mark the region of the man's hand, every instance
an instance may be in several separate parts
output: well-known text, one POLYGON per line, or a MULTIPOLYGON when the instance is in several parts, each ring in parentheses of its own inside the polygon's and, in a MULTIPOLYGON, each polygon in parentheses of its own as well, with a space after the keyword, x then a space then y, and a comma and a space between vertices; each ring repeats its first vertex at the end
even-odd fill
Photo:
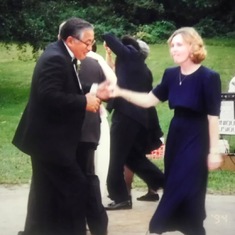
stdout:
POLYGON ((100 106, 101 100, 94 95, 90 93, 88 93, 84 96, 86 96, 87 103, 86 107, 86 111, 95 112, 97 112, 98 111, 100 106))

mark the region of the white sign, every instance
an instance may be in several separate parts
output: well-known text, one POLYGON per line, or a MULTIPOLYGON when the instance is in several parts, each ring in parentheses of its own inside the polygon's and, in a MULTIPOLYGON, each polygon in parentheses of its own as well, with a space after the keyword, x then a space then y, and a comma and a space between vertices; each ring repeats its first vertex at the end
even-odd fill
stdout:
POLYGON ((231 93, 231 95, 229 94, 222 94, 221 109, 219 122, 220 134, 233 135, 235 135, 235 103, 234 94, 231 93))

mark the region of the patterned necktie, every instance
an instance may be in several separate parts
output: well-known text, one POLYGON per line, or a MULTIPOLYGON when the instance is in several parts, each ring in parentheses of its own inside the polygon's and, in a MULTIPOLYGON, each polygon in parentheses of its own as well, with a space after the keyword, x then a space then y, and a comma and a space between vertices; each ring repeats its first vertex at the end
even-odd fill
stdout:
POLYGON ((75 58, 71 60, 73 61, 72 62, 74 66, 75 71, 79 85, 80 88, 83 93, 83 91, 82 87, 78 74, 78 70, 77 59, 75 58))
POLYGON ((72 61, 72 62, 74 65, 77 71, 77 59, 75 57, 72 61))

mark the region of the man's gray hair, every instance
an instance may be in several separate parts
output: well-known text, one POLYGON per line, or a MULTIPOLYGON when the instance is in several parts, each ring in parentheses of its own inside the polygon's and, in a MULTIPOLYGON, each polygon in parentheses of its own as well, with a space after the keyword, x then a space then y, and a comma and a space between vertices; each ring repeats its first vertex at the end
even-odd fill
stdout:
POLYGON ((72 36, 78 38, 76 39, 80 39, 81 36, 84 31, 84 30, 91 29, 93 30, 94 29, 93 25, 88 22, 84 20, 79 18, 74 17, 72 18, 71 18, 62 23, 62 25, 59 29, 59 33, 60 37, 62 40, 66 40, 68 38, 66 37, 72 36))
POLYGON ((144 56, 145 60, 148 56, 150 51, 150 49, 147 43, 142 40, 138 39, 137 40, 137 41, 140 47, 140 51, 144 56))

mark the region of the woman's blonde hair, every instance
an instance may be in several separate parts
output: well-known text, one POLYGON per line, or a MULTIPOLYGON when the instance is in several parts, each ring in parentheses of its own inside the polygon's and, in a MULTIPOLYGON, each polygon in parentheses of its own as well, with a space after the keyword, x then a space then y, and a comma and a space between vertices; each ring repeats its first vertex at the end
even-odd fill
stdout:
POLYGON ((196 30, 192 27, 182 27, 177 30, 171 35, 167 41, 169 46, 170 46, 171 43, 173 38, 177 35, 180 34, 183 38, 184 41, 188 43, 192 46, 192 49, 190 57, 193 62, 197 64, 198 64, 203 61, 206 57, 207 53, 203 40, 196 30))

